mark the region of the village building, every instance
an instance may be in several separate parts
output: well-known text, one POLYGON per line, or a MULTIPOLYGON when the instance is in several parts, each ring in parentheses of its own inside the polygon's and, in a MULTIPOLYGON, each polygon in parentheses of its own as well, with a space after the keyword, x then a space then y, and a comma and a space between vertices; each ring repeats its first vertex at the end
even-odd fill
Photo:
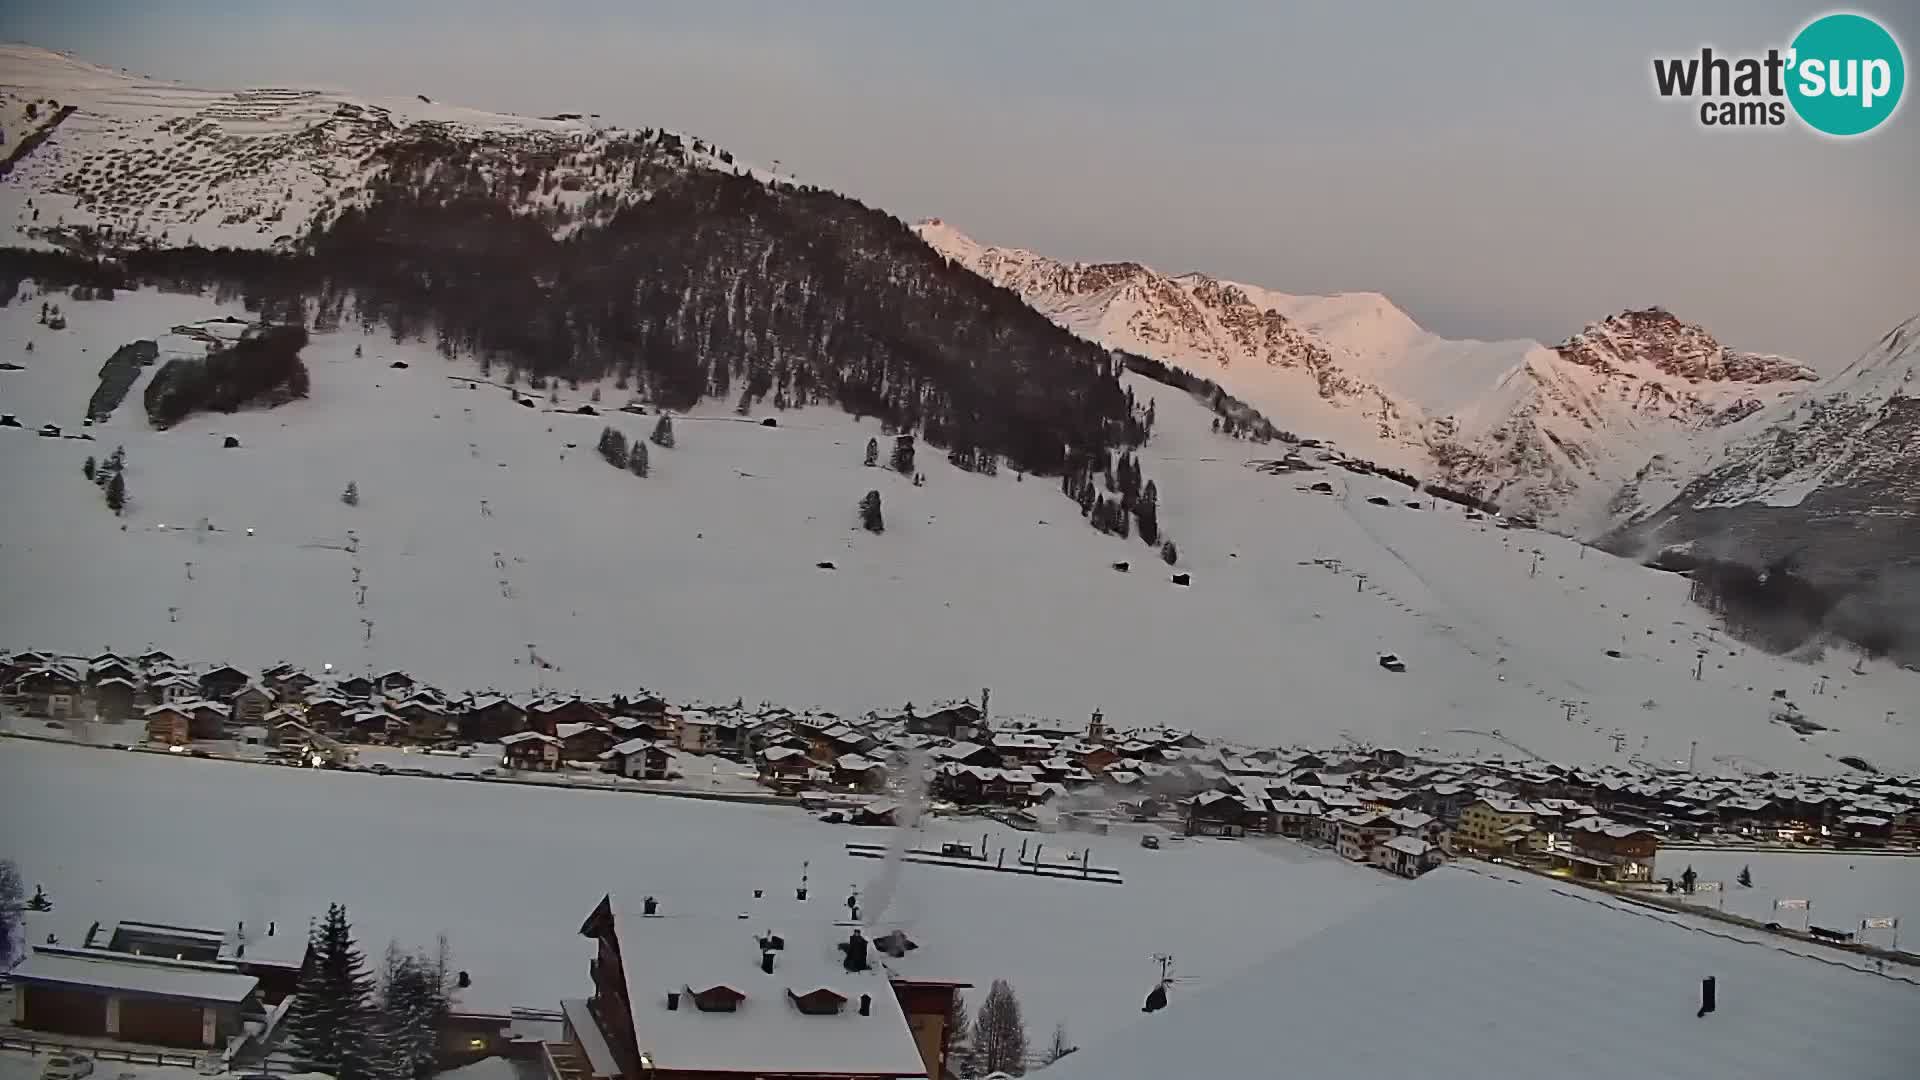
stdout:
POLYGON ((1578 878, 1623 882, 1644 882, 1652 880, 1658 847, 1658 833, 1646 827, 1624 824, 1593 815, 1569 823, 1563 833, 1565 845, 1556 844, 1549 852, 1552 864, 1578 878))
POLYGON ((832 763, 833 783, 859 791, 873 792, 883 790, 886 779, 886 768, 880 763, 858 753, 848 753, 839 756, 832 763))
POLYGON ((229 930, 130 921, 95 922, 79 942, 37 944, 12 972, 15 1026, 52 1035, 112 1039, 157 1046, 211 1050, 224 1048, 229 1040, 246 1033, 247 1021, 264 1021, 266 1011, 291 993, 307 951, 303 928, 290 927, 282 934, 274 921, 248 932, 244 922, 229 930))
POLYGON ((87 670, 86 683, 89 687, 94 687, 104 680, 117 679, 132 684, 141 676, 136 665, 109 654, 103 654, 91 661, 87 670))
POLYGON ((1501 798, 1479 797, 1465 807, 1454 835, 1454 844, 1479 852, 1501 854, 1525 846, 1533 831, 1535 819, 1533 806, 1524 802, 1501 798))
POLYGON ((191 741, 192 718, 189 711, 176 705, 157 705, 148 707, 141 713, 149 741, 176 746, 184 745, 191 741))
POLYGON ((222 665, 201 675, 197 682, 201 697, 217 702, 226 703, 254 679, 249 673, 231 665, 222 665))
POLYGON ((719 748, 717 733, 719 725, 718 719, 703 711, 691 710, 683 713, 678 724, 678 745, 685 753, 704 754, 717 752, 719 748))
POLYGON ((21 709, 27 716, 55 720, 64 720, 77 714, 84 685, 82 678, 72 670, 62 665, 51 664, 25 672, 16 678, 13 688, 21 709))
POLYGON ((477 742, 498 742, 510 735, 528 730, 528 713, 522 705, 506 697, 494 695, 488 695, 471 700, 456 719, 461 738, 477 742))
POLYGON ((613 748, 616 740, 610 731, 605 728, 591 724, 570 722, 557 725, 554 735, 560 740, 562 761, 596 761, 613 748))
POLYGON ((673 754, 667 746, 650 738, 640 737, 620 742, 601 755, 604 768, 624 777, 647 780, 663 780, 668 777, 672 766, 673 754))
POLYGON ((276 698, 273 693, 257 683, 248 683, 235 693, 229 701, 233 723, 247 725, 258 724, 269 710, 275 706, 276 698))
POLYGON ((944 738, 967 741, 985 737, 990 733, 980 708, 966 700, 936 705, 927 715, 915 715, 910 705, 907 709, 904 720, 905 731, 912 734, 933 734, 944 738))
POLYGON ((191 725, 191 737, 196 740, 219 740, 227 737, 230 718, 229 707, 221 703, 203 700, 182 703, 178 706, 189 713, 191 725))
POLYGON ((1439 866, 1443 859, 1440 847, 1407 833, 1392 837, 1375 847, 1372 854, 1373 863, 1400 876, 1411 878, 1417 877, 1439 866))
POLYGON ((1397 835, 1394 825, 1388 814, 1362 808, 1329 816, 1328 822, 1335 830, 1334 843, 1340 855, 1353 861, 1364 863, 1373 863, 1375 848, 1397 835))
POLYGON ((131 718, 135 710, 135 702, 139 695, 134 682, 129 679, 115 676, 103 679, 95 683, 90 692, 93 712, 98 719, 110 722, 121 722, 131 718))
POLYGON ((592 997, 563 1001, 565 1058, 577 1062, 577 1075, 603 1080, 689 1080, 819 1078, 890 1080, 945 1076, 949 1034, 944 1030, 955 990, 968 984, 910 973, 924 962, 907 934, 895 929, 869 939, 861 927, 811 913, 805 903, 747 911, 744 919, 668 915, 649 897, 637 912, 616 905, 610 895, 590 914, 580 933, 598 942, 598 956, 590 966, 592 997))
POLYGON ((370 678, 363 676, 351 676, 334 681, 333 692, 345 698, 364 701, 371 698, 376 690, 375 682, 370 678))
POLYGON ((1238 792, 1216 791, 1201 792, 1184 802, 1186 835, 1240 837, 1250 832, 1269 832, 1266 808, 1238 792))
POLYGON ((431 743, 441 741, 448 735, 451 722, 447 710, 441 703, 423 695, 416 695, 405 699, 391 706, 390 710, 405 723, 404 739, 416 743, 431 743))
POLYGON ((526 731, 509 735, 499 740, 503 753, 503 763, 507 768, 526 771, 554 771, 560 767, 561 755, 561 741, 554 736, 539 731, 526 731))

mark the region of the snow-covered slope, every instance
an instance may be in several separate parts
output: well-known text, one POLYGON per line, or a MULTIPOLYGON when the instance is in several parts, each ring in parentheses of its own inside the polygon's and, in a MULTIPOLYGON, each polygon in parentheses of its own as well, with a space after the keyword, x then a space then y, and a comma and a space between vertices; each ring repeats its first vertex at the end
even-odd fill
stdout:
POLYGON ((1302 297, 1198 274, 1167 276, 1136 263, 1068 264, 1025 250, 981 245, 950 225, 934 219, 917 227, 922 238, 945 255, 1018 293, 1067 328, 1110 347, 1135 352, 1212 379, 1298 435, 1332 439, 1350 452, 1485 495, 1572 533, 1592 535, 1639 506, 1636 494, 1615 502, 1618 491, 1656 456, 1677 471, 1718 445, 1755 411, 1800 393, 1815 375, 1794 361, 1726 350, 1705 331, 1658 309, 1622 313, 1590 326, 1557 348, 1526 340, 1494 342, 1448 340, 1428 332, 1377 292, 1302 297))
MULTIPOLYGON (((1191 586, 1176 586, 1148 546, 1091 531, 1051 478, 969 474, 923 448, 924 487, 861 461, 880 424, 824 408, 786 411, 768 428, 722 407, 677 419, 677 448, 654 448, 648 479, 610 468, 592 450, 604 424, 643 439, 655 417, 569 415, 597 389, 591 382, 520 406, 504 387, 470 382, 478 367, 346 319, 306 347, 312 397, 271 410, 191 417, 163 433, 149 429, 139 406, 150 368, 112 419, 89 430, 79 426, 101 364, 118 346, 143 337, 184 352, 197 342, 171 329, 245 311, 199 297, 141 288, 108 301, 37 295, 30 283, 0 314, 1 404, 25 426, 0 433, 0 645, 84 651, 157 644, 185 657, 360 670, 398 665, 448 689, 566 687, 604 693, 649 686, 677 699, 766 700, 852 711, 993 689, 994 713, 1079 718, 1101 706, 1115 725, 1166 723, 1259 743, 1353 739, 1446 749, 1520 748, 1570 762, 1685 758, 1697 738, 1699 762, 1832 771, 1834 755, 1858 753, 1886 768, 1920 767, 1919 676, 1877 663, 1852 675, 1846 655, 1806 667, 1730 645, 1686 599, 1686 582, 1546 534, 1495 529, 1444 502, 1408 509, 1404 487, 1335 470, 1278 475, 1250 466, 1268 450, 1210 432, 1210 413, 1182 393, 1135 376, 1128 385, 1157 404, 1155 436, 1141 454, 1191 586), (81 468, 124 444, 131 512, 115 519, 81 468), (1784 688, 1831 732, 1805 739, 1769 720, 1771 691, 1784 688), (882 493, 886 533, 860 532, 854 507, 869 489, 882 493), (66 330, 38 322, 41 302, 62 307, 66 330), (1376 659, 1397 652, 1410 671, 1389 675, 1376 659), (35 435, 48 422, 94 441, 35 435), (358 484, 358 507, 339 500, 349 480, 358 484), (1304 490, 1325 478, 1334 496, 1304 490)), ((604 384, 602 410, 626 400, 604 384)))
MULTIPOLYGON (((574 162, 554 187, 522 210, 579 209, 601 194, 613 205, 643 196, 630 175, 597 155, 611 140, 634 137, 575 114, 541 119, 491 113, 414 98, 372 98, 328 90, 295 88, 205 89, 137 77, 28 45, 0 44, 0 117, 10 154, 19 146, 15 130, 44 129, 47 138, 15 162, 0 184, 0 244, 73 247, 88 236, 121 246, 285 247, 345 207, 364 199, 386 165, 381 151, 397 143, 435 134, 483 148, 546 151, 574 162)), ((683 142, 689 164, 732 169, 732 157, 696 140, 661 132, 648 134, 683 142)))

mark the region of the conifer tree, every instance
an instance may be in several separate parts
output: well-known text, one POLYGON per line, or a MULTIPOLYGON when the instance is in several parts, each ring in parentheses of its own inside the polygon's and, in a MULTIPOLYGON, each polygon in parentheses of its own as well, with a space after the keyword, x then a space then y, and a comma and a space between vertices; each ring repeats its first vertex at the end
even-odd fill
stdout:
POLYGON ((356 482, 350 481, 341 495, 341 501, 352 508, 359 505, 360 498, 356 482))
POLYGON ((649 475, 649 458, 646 443, 635 440, 629 453, 628 464, 630 471, 636 476, 644 478, 649 475))
POLYGON ((914 475, 915 448, 913 435, 909 432, 897 435, 890 460, 891 467, 904 475, 914 475))
POLYGON ((123 472, 115 471, 111 476, 106 488, 105 497, 106 503, 110 510, 117 516, 123 512, 127 501, 127 492, 123 472))
POLYGON ((878 447, 877 438, 870 437, 865 450, 864 465, 871 468, 877 464, 878 452, 878 447))
POLYGON ((92 456, 88 456, 83 465, 83 472, 87 479, 94 480, 96 473, 96 459, 92 456))
POLYGON ((1150 545, 1157 544, 1159 539, 1157 516, 1157 488, 1153 480, 1147 480, 1134 507, 1134 511, 1138 526, 1139 534, 1144 542, 1150 545))
POLYGON ((1161 556, 1164 562, 1169 565, 1176 564, 1178 557, 1177 547, 1171 539, 1163 542, 1160 549, 1161 556))
POLYGON ((671 449, 675 444, 675 438, 670 416, 663 414, 657 422, 650 437, 651 441, 656 445, 671 449))
POLYGON ((310 934, 308 957, 295 988, 296 1000, 288 1019, 291 1042, 295 1055, 335 1074, 341 1080, 370 1080, 370 1039, 373 1016, 373 981, 367 972, 363 956, 353 941, 345 907, 335 902, 310 934))
POLYGON ((859 510, 862 527, 872 533, 884 533, 884 527, 880 493, 876 490, 870 490, 862 499, 859 505, 859 510))

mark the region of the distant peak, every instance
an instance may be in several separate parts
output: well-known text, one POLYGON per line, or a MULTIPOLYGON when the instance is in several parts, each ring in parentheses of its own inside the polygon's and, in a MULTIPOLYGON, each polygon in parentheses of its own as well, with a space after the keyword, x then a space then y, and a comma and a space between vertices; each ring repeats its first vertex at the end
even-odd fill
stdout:
POLYGON ((1657 305, 1641 309, 1628 309, 1589 325, 1554 349, 1565 360, 1607 374, 1618 374, 1626 365, 1647 364, 1667 374, 1693 381, 1767 383, 1787 381, 1814 381, 1818 375, 1802 363, 1783 357, 1728 350, 1703 326, 1682 320, 1667 309, 1657 305))

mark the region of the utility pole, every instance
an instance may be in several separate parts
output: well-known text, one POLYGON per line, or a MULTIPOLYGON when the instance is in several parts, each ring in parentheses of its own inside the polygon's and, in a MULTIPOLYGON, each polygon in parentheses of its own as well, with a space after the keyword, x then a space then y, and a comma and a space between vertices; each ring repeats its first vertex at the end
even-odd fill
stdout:
POLYGON ((1578 708, 1578 703, 1571 701, 1565 701, 1561 703, 1565 713, 1565 718, 1568 723, 1572 723, 1574 718, 1575 713, 1578 708))
POLYGON ((1706 654, 1706 650, 1700 650, 1697 655, 1696 667, 1694 673, 1694 680, 1701 681, 1703 677, 1704 661, 1706 654))
POLYGON ((1533 554, 1533 560, 1529 577, 1537 577, 1538 569, 1541 558, 1541 553, 1536 550, 1533 554))
POLYGON ((1356 593, 1363 592, 1366 580, 1366 575, 1360 574, 1356 576, 1356 593))
POLYGON ((1695 769, 1695 763, 1698 745, 1698 739, 1691 741, 1689 756, 1687 764, 1689 773, 1693 773, 1695 769))

